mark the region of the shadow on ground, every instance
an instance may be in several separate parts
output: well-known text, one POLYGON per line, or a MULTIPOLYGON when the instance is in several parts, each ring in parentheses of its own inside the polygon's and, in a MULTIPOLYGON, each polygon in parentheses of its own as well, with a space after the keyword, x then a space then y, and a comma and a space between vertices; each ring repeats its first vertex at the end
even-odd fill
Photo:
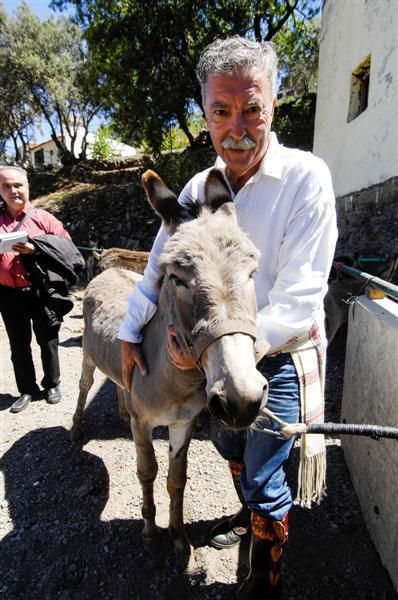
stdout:
MULTIPOLYGON (((0 551, 3 561, 0 592, 4 598, 23 599, 41 598, 45 599, 64 598, 129 598, 133 599, 200 598, 206 588, 204 573, 198 572, 186 577, 178 571, 172 546, 166 531, 162 531, 163 553, 159 559, 149 558, 143 551, 141 541, 142 520, 116 520, 105 522, 100 519, 109 495, 109 477, 103 461, 98 457, 71 443, 68 431, 61 427, 35 430, 18 440, 2 458, 1 465, 5 479, 5 494, 9 512, 14 528, 1 542, 0 551)), ((203 544, 212 522, 193 524, 191 533, 194 543, 203 544)))

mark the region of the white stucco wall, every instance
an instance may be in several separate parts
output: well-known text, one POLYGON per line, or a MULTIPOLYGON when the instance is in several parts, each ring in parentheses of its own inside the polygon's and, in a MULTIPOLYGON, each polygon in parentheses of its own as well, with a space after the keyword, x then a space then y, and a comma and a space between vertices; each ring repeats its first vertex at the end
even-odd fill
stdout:
MULTIPOLYGON (((121 158, 128 158, 136 155, 137 153, 136 149, 131 146, 115 140, 109 140, 110 146, 116 157, 121 158)), ((93 145, 96 139, 96 133, 89 132, 87 136, 87 141, 88 145, 87 148, 87 158, 93 158, 93 145)))
POLYGON ((56 145, 53 140, 51 140, 31 150, 30 151, 30 156, 31 162, 34 166, 37 165, 35 158, 35 153, 40 150, 43 150, 44 158, 44 165, 49 165, 60 166, 60 163, 58 149, 56 145))
POLYGON ((320 43, 319 74, 315 126, 314 153, 323 158, 331 169, 336 196, 340 196, 385 181, 398 173, 398 0, 326 0, 323 7, 320 43), (370 53, 371 57, 369 100, 367 109, 352 121, 347 123, 352 73, 370 53))
MULTIPOLYGON (((362 295, 357 302, 350 307, 343 394, 342 417, 347 423, 366 423, 398 427, 398 380, 397 376, 398 354, 398 304, 388 299, 372 300, 362 295)), ((359 436, 342 436, 342 444, 346 460, 369 532, 395 587, 398 590, 398 441, 381 439, 377 441, 359 436)))

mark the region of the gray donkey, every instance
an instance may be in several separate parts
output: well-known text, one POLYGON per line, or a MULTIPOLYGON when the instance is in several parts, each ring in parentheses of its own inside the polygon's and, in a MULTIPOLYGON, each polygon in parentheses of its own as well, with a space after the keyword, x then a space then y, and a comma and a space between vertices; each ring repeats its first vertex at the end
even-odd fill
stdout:
POLYGON ((96 367, 116 383, 123 410, 128 412, 137 454, 137 470, 143 493, 142 515, 144 520, 143 539, 145 549, 152 554, 158 550, 158 532, 155 520, 153 485, 158 469, 152 441, 152 430, 160 424, 169 428, 169 464, 167 487, 170 498, 169 532, 174 542, 177 555, 186 560, 191 551, 183 521, 183 498, 186 481, 187 453, 196 417, 205 406, 228 428, 247 428, 253 423, 266 401, 267 382, 256 368, 254 349, 256 330, 256 300, 252 276, 257 266, 259 253, 247 236, 239 229, 230 193, 221 173, 214 169, 209 172, 205 189, 206 201, 204 205, 193 203, 190 209, 183 208, 172 193, 155 173, 148 171, 143 175, 143 184, 150 204, 161 217, 171 236, 159 260, 163 275, 157 312, 143 330, 143 349, 149 369, 148 376, 142 376, 138 369, 134 369, 131 391, 123 390, 118 329, 127 307, 127 297, 141 276, 126 270, 111 268, 98 275, 87 287, 83 307, 85 328, 83 338, 83 361, 78 404, 73 420, 73 433, 77 431, 81 422, 88 392, 93 382, 93 372, 96 367), (197 369, 181 371, 172 364, 168 356, 166 331, 169 324, 173 324, 182 350, 195 356, 197 369))

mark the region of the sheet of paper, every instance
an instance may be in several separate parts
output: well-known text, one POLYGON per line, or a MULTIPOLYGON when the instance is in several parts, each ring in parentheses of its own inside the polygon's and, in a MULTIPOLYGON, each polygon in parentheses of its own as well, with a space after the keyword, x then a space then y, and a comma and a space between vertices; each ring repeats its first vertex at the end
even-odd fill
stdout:
POLYGON ((12 252, 12 246, 19 243, 25 243, 28 239, 28 235, 26 231, 15 231, 17 232, 1 233, 0 236, 0 253, 12 252))

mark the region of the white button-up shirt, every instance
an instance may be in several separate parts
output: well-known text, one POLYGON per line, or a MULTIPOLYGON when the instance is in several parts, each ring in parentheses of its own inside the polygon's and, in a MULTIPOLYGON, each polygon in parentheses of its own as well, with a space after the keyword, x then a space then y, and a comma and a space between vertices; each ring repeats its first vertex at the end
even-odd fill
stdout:
MULTIPOLYGON (((312 323, 316 323, 324 334, 324 320, 323 299, 327 290, 327 281, 333 258, 337 236, 335 201, 329 169, 323 161, 309 152, 286 148, 278 143, 275 134, 271 134, 271 140, 266 154, 258 170, 233 197, 239 225, 246 232, 261 254, 258 270, 254 277, 258 309, 258 338, 270 353, 285 344, 288 340, 309 330, 312 323)), ((155 312, 159 293, 158 283, 161 275, 158 260, 168 236, 162 225, 155 240, 143 278, 129 298, 127 314, 120 327, 119 338, 127 341, 138 342, 142 341, 141 330, 155 312)), ((200 202, 204 202, 204 187, 208 169, 192 177, 180 194, 179 201, 182 205, 194 198, 200 202)), ((226 166, 219 156, 214 165, 225 173, 226 166)))

